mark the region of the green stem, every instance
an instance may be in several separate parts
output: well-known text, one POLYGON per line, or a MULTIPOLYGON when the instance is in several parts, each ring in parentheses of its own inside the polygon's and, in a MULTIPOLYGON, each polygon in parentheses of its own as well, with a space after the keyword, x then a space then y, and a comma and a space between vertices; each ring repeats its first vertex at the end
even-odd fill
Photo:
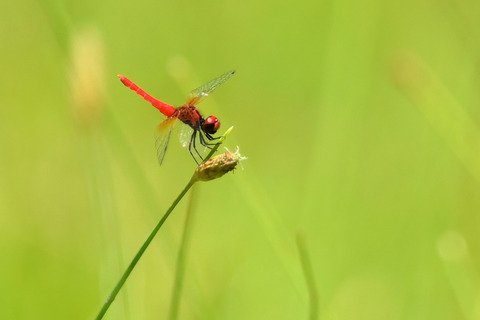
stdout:
POLYGON ((186 259, 190 236, 191 235, 192 223, 193 216, 195 203, 196 188, 193 188, 190 194, 190 199, 187 210, 184 224, 184 228, 178 256, 177 260, 176 273, 172 293, 172 299, 170 309, 170 313, 169 320, 176 320, 178 317, 178 313, 183 282, 183 277, 185 273, 186 259))
POLYGON ((299 231, 297 234, 297 246, 299 251, 301 263, 307 285, 309 293, 310 307, 310 311, 309 320, 316 320, 318 316, 318 297, 317 290, 315 285, 312 266, 308 254, 303 236, 299 231))
POLYGON ((118 293, 141 257, 155 236, 158 231, 176 206, 187 192, 193 185, 196 181, 190 181, 183 190, 178 196, 169 208, 165 214, 155 227, 149 236, 135 256, 128 267, 115 287, 95 319, 98 320, 102 319, 104 315, 116 297, 118 293))
MULTIPOLYGON (((117 295, 126 281, 141 257, 159 230, 170 214, 184 196, 197 180, 195 178, 195 173, 186 186, 183 190, 177 197, 162 218, 155 227, 149 236, 135 256, 122 276, 106 301, 102 307, 95 320, 99 320, 102 319, 108 309, 115 299, 117 295)), ((224 140, 226 136, 234 127, 230 127, 219 140, 219 142, 215 145, 207 156, 204 161, 208 161, 220 145, 224 140)))

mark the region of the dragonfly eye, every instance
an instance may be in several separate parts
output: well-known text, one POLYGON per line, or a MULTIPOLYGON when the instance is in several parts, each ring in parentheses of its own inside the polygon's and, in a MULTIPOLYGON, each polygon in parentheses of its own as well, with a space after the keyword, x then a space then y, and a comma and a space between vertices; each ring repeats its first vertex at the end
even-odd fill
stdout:
POLYGON ((202 125, 202 127, 203 131, 209 134, 214 134, 219 129, 220 125, 220 123, 217 117, 213 116, 209 116, 204 122, 202 125))

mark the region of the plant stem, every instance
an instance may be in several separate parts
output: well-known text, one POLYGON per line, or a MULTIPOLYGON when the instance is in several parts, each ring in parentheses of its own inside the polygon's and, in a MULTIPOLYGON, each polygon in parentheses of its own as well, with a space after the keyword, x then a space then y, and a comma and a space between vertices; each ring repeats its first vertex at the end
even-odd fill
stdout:
POLYGON ((184 228, 178 256, 177 260, 176 273, 172 293, 172 299, 170 307, 170 311, 169 320, 176 320, 178 317, 178 313, 183 282, 184 271, 185 269, 187 252, 191 233, 196 196, 196 188, 192 188, 192 190, 190 193, 190 200, 188 205, 184 224, 184 228))
MULTIPOLYGON (((105 302, 95 319, 96 320, 102 319, 108 309, 115 299, 117 295, 126 281, 141 257, 155 236, 170 214, 180 201, 183 197, 194 184, 197 181, 194 174, 186 186, 178 196, 158 223, 142 246, 137 253, 120 279, 116 285, 108 298, 105 302)), ((230 127, 223 135, 218 141, 218 143, 214 146, 210 152, 206 157, 204 161, 207 161, 216 151, 220 145, 224 140, 226 136, 234 127, 230 127)))
POLYGON ((104 315, 116 297, 118 293, 141 257, 155 236, 158 231, 176 206, 183 197, 192 186, 195 182, 190 180, 183 190, 178 196, 158 223, 140 249, 135 256, 115 287, 95 319, 98 320, 102 319, 104 315))
POLYGON ((307 285, 309 293, 309 301, 310 309, 309 320, 316 320, 318 316, 318 296, 314 280, 312 267, 306 247, 304 239, 302 234, 299 231, 297 234, 297 246, 299 251, 301 263, 307 285))

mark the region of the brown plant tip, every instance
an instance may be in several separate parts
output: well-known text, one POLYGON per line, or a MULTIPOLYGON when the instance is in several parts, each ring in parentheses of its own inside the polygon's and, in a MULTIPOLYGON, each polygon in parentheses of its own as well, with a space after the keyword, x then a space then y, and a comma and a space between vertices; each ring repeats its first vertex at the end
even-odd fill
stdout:
POLYGON ((199 165, 196 170, 192 180, 197 181, 208 181, 222 177, 226 173, 234 170, 240 161, 246 159, 240 155, 238 147, 236 151, 232 152, 227 149, 227 152, 216 156, 199 165))

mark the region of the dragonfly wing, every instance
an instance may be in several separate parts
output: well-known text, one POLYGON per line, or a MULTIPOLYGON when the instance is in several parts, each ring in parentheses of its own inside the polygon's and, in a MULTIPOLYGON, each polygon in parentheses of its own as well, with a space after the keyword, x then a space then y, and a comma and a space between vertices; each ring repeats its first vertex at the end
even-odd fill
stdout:
POLYGON ((192 136, 194 130, 188 125, 184 124, 182 124, 179 129, 179 133, 178 136, 182 147, 187 147, 189 144, 191 140, 192 136))
POLYGON ((155 145, 156 145, 158 161, 160 165, 162 164, 165 156, 172 131, 177 119, 176 117, 172 118, 168 118, 161 123, 156 127, 155 134, 155 145))
POLYGON ((194 106, 201 102, 207 97, 219 86, 229 79, 235 72, 235 70, 231 70, 201 86, 191 91, 188 96, 186 101, 186 105, 190 106, 194 106))

